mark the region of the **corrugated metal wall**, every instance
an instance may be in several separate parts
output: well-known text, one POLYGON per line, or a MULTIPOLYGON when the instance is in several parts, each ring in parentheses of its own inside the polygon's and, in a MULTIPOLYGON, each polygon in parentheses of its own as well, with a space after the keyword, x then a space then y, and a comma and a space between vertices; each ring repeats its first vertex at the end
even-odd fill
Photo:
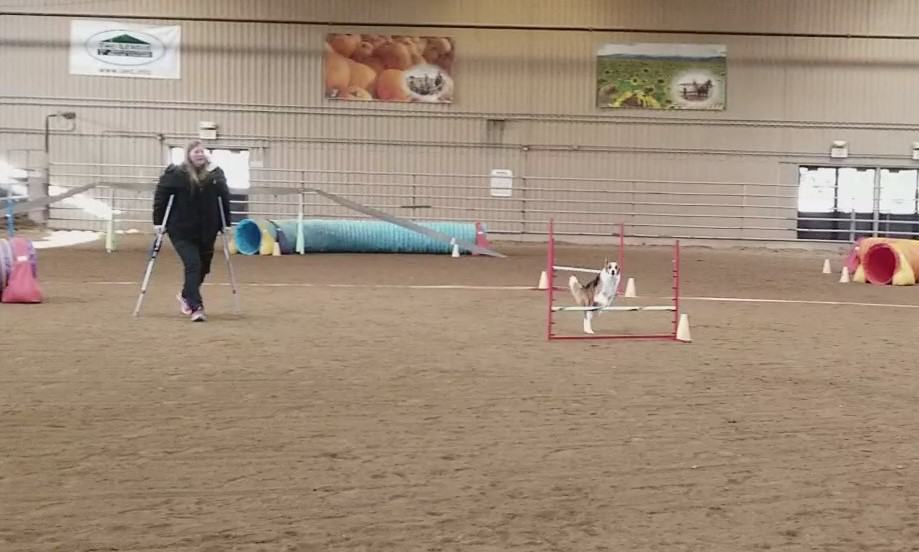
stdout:
MULTIPOLYGON (((322 41, 327 32, 360 31, 354 27, 281 23, 292 21, 589 26, 593 28, 778 33, 919 34, 919 3, 906 0, 750 0, 660 0, 635 3, 616 0, 466 0, 462 2, 345 0, 307 1, 188 0, 78 2, 0 0, 0 64, 8 78, 0 79, 0 150, 41 149, 44 115, 62 108, 77 111, 76 131, 53 133, 53 163, 150 165, 146 168, 105 168, 121 180, 155 176, 169 145, 180 145, 195 134, 198 120, 218 121, 222 145, 247 147, 266 170, 253 169, 253 178, 264 181, 311 181, 364 202, 422 218, 478 218, 500 232, 540 233, 548 216, 555 215, 563 232, 607 235, 623 220, 634 234, 789 239, 795 236, 794 162, 827 162, 831 140, 848 140, 853 163, 866 160, 907 166, 919 108, 910 96, 919 84, 919 40, 516 30, 382 28, 379 32, 454 36, 458 49, 456 102, 452 105, 342 104, 322 98, 322 41), (728 108, 720 112, 599 111, 594 102, 594 49, 604 42, 726 43, 728 50, 728 108), (244 19, 252 21, 182 21, 182 79, 178 81, 87 77, 68 75, 69 17, 11 15, 16 10, 49 14, 244 19), (486 173, 504 167, 523 177, 510 201, 487 196, 486 173)), ((291 196, 258 195, 252 207, 258 212, 294 213, 291 196)), ((100 168, 54 165, 60 185, 90 181, 68 175, 100 173, 100 168)), ((142 218, 150 203, 119 191, 120 205, 142 218)), ((311 205, 313 215, 345 215, 340 209, 321 204, 311 205)))

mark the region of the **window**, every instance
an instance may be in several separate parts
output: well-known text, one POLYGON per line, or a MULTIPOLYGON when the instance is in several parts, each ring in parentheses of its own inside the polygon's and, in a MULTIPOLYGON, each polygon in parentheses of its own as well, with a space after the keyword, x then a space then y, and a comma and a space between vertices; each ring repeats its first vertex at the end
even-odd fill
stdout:
POLYGON ((798 187, 798 239, 843 240, 851 241, 860 237, 871 236, 900 237, 913 238, 919 236, 919 172, 915 169, 905 169, 870 167, 800 167, 798 187))
POLYGON ((874 189, 875 169, 842 168, 838 170, 836 190, 836 211, 843 213, 873 213, 874 189))
POLYGON ((798 212, 807 212, 828 213, 833 212, 835 206, 836 170, 829 168, 819 168, 813 169, 802 167, 799 171, 799 189, 798 212))
MULTIPOLYGON (((226 175, 228 184, 232 191, 250 189, 250 171, 249 160, 250 154, 249 150, 239 149, 207 149, 213 163, 221 167, 226 175)), ((184 156, 184 147, 173 147, 170 151, 170 162, 176 164, 182 163, 184 156)))
POLYGON ((897 215, 911 215, 917 213, 917 170, 881 169, 879 211, 883 213, 897 215))

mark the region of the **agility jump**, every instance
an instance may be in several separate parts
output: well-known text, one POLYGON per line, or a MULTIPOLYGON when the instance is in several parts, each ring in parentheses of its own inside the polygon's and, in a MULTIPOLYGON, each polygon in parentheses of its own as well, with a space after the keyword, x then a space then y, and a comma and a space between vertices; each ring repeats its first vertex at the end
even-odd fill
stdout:
MULTIPOLYGON (((619 236, 618 259, 618 263, 621 268, 624 264, 625 243, 624 240, 624 223, 620 223, 618 235, 619 236)), ((556 269, 571 272, 591 273, 596 274, 599 270, 593 269, 579 268, 575 267, 557 266, 556 269)), ((547 289, 548 285, 548 271, 541 271, 539 282, 534 290, 541 291, 547 289)), ((617 290, 617 295, 622 295, 621 280, 617 290)), ((553 238, 550 233, 550 240, 553 238)), ((564 288, 558 288, 559 291, 564 288)))
MULTIPOLYGON (((672 262, 672 296, 670 305, 654 306, 559 306, 554 304, 556 271, 599 273, 600 270, 566 266, 556 264, 554 233, 554 221, 550 219, 548 227, 548 239, 546 272, 548 276, 548 283, 546 287, 547 305, 547 340, 619 339, 624 340, 664 340, 686 342, 692 341, 689 334, 688 317, 680 312, 680 243, 677 239, 674 244, 672 262), (558 312, 595 312, 598 311, 627 312, 673 312, 672 327, 670 333, 648 334, 557 335, 554 330, 554 314, 558 312)), ((619 256, 620 262, 624 258, 623 249, 624 238, 621 231, 619 256)))

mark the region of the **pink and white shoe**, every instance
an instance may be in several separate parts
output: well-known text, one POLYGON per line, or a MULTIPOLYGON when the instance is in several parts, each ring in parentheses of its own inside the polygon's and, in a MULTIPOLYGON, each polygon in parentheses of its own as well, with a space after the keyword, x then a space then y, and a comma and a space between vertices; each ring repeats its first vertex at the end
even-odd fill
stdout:
POLYGON ((203 307, 199 307, 192 312, 191 317, 191 322, 206 322, 207 318, 203 307))
POLYGON ((192 309, 187 302, 180 293, 176 297, 180 305, 180 310, 183 315, 189 316, 193 313, 192 309))

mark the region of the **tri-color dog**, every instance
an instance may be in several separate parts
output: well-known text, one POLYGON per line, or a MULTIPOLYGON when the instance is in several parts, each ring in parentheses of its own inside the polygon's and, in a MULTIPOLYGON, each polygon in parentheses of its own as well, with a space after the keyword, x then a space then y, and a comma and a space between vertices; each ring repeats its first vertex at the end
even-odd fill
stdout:
MULTIPOLYGON (((610 307, 614 302, 621 278, 619 263, 606 261, 604 265, 595 278, 584 284, 580 282, 576 276, 572 275, 569 279, 569 287, 577 305, 584 307, 610 307)), ((592 318, 603 311, 597 310, 584 311, 583 330, 586 334, 594 334, 591 322, 592 318)))

